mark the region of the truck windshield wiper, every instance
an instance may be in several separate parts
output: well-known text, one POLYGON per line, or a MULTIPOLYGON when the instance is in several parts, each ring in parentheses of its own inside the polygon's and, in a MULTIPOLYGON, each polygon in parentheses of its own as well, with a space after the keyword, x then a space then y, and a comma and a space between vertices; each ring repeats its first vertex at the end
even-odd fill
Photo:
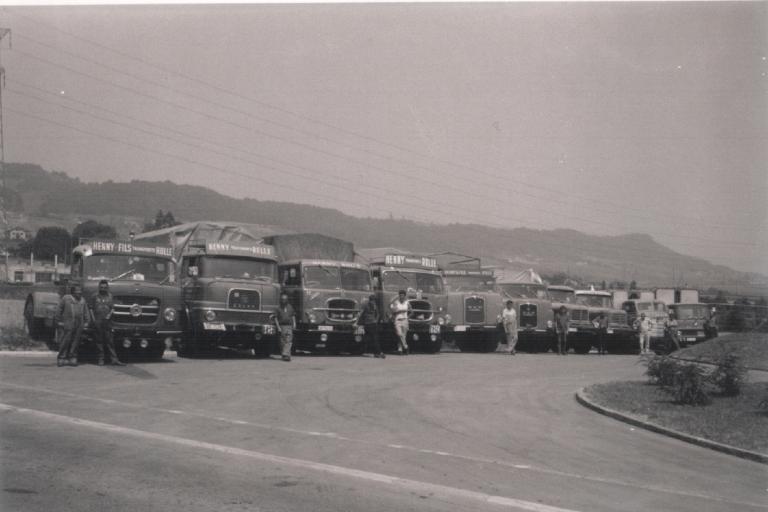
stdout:
POLYGON ((135 272, 135 270, 136 269, 132 268, 115 277, 109 279, 109 281, 114 281, 126 276, 130 274, 135 272))
POLYGON ((403 278, 406 282, 410 283, 411 281, 403 273, 398 270, 394 271, 403 278))

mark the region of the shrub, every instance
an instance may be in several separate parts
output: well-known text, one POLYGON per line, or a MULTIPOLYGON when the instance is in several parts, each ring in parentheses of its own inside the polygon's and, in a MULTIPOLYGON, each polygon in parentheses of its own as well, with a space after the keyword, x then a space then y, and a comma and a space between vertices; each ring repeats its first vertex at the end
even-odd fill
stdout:
POLYGON ((742 385, 747 381, 748 375, 748 371, 741 363, 739 357, 732 353, 724 352, 714 361, 717 366, 710 376, 711 381, 720 389, 723 395, 730 396, 735 396, 740 394, 742 385))
POLYGON ((674 384, 670 390, 678 403, 689 405, 705 405, 711 402, 711 398, 706 391, 707 377, 706 371, 698 364, 694 363, 688 363, 684 364, 679 364, 677 372, 675 373, 674 384))
POLYGON ((652 383, 661 385, 663 388, 675 385, 675 377, 681 365, 681 363, 675 359, 665 356, 652 356, 646 363, 647 369, 645 374, 652 383))

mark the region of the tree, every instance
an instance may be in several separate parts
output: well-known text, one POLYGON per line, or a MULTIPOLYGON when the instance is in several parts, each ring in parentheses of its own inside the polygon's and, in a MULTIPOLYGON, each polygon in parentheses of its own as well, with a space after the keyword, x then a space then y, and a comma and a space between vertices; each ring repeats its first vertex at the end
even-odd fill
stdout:
POLYGON ((75 227, 72 233, 72 247, 78 245, 81 238, 107 238, 109 239, 117 237, 116 229, 114 227, 100 223, 94 220, 86 220, 75 227))
POLYGON ((175 226, 181 224, 175 218, 171 211, 165 212, 161 209, 157 213, 155 217, 154 223, 151 222, 145 223, 144 230, 142 231, 146 232, 175 226))
POLYGON ((36 258, 45 259, 49 260, 54 259, 54 255, 59 255, 65 261, 71 246, 71 235, 66 229, 56 226, 47 226, 39 229, 31 244, 31 250, 36 258))
POLYGON ((605 280, 603 280, 601 284, 601 288, 602 290, 606 290, 607 288, 607 284, 605 280))
POLYGON ((629 285, 629 289, 632 290, 638 289, 637 288, 637 284, 635 280, 632 280, 629 285))

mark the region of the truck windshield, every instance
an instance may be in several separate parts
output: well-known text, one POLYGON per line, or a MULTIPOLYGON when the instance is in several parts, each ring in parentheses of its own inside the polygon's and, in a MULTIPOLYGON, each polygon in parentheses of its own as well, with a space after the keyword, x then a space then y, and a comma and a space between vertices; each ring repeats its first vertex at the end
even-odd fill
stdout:
POLYGON ((512 298, 533 299, 537 299, 548 300, 549 298, 547 291, 544 287, 539 285, 526 283, 505 283, 500 285, 502 293, 512 298))
POLYGON ((104 279, 112 281, 122 280, 145 281, 159 283, 174 283, 174 263, 167 259, 149 256, 139 256, 119 254, 99 254, 86 257, 83 264, 83 275, 86 280, 100 280, 104 279))
POLYGON ((442 294, 443 290, 442 278, 438 275, 414 271, 406 271, 395 270, 382 272, 382 283, 384 291, 392 291, 396 292, 401 289, 408 290, 421 291, 425 293, 442 294))
POLYGON ((489 292, 494 290, 494 279, 487 276, 448 276, 444 277, 446 289, 450 292, 489 292))
POLYGON ((707 307, 703 305, 679 305, 674 308, 674 310, 676 313, 677 319, 681 320, 690 319, 703 319, 708 318, 708 314, 707 307))
POLYGON ((580 303, 589 307, 610 308, 612 307, 612 298, 608 296, 581 294, 577 296, 580 303))
POLYGON ((249 258, 238 257, 204 256, 199 263, 199 276, 210 278, 224 278, 258 280, 268 280, 272 281, 276 280, 277 265, 274 261, 249 258))
POLYGON ((350 268, 341 268, 341 280, 342 288, 346 290, 357 291, 371 291, 371 281, 370 274, 367 270, 350 268))
POLYGON ((563 290, 557 290, 549 289, 548 291, 551 297, 553 302, 568 303, 575 303, 575 293, 571 291, 563 290))
POLYGON ((337 289, 341 288, 340 268, 333 266, 316 265, 318 266, 306 266, 304 269, 304 285, 306 288, 327 289, 337 289))

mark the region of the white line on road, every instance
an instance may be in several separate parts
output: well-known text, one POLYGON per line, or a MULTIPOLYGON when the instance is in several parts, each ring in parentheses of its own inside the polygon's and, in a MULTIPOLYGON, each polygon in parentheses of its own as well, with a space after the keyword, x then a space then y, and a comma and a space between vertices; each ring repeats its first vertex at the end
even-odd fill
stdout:
MULTIPOLYGON (((722 502, 734 505, 742 505, 768 509, 767 505, 737 501, 710 494, 695 492, 649 484, 645 484, 595 476, 585 475, 520 464, 494 459, 433 450, 398 444, 383 444, 388 448, 407 451, 412 451, 454 458, 474 463, 491 464, 511 469, 528 471, 550 475, 570 478, 603 484, 616 485, 642 490, 722 502)), ((182 415, 240 425, 245 425, 266 430, 318 437, 326 437, 341 441, 369 444, 372 442, 347 437, 333 433, 325 433, 314 431, 309 431, 274 425, 264 424, 229 418, 212 416, 200 412, 175 410, 156 407, 149 407, 133 403, 95 397, 31 386, 17 384, 0 381, 0 386, 4 386, 14 388, 110 404, 119 405, 151 411, 182 415)))
POLYGON ((508 497, 491 495, 479 492, 437 484, 402 478, 340 466, 293 458, 280 456, 244 449, 140 430, 41 411, 32 409, 22 408, 0 403, 0 410, 19 413, 50 421, 75 425, 138 438, 175 444, 197 449, 209 450, 236 456, 246 457, 276 464, 286 465, 385 484, 437 495, 471 500, 534 512, 576 512, 578 511, 508 497))

